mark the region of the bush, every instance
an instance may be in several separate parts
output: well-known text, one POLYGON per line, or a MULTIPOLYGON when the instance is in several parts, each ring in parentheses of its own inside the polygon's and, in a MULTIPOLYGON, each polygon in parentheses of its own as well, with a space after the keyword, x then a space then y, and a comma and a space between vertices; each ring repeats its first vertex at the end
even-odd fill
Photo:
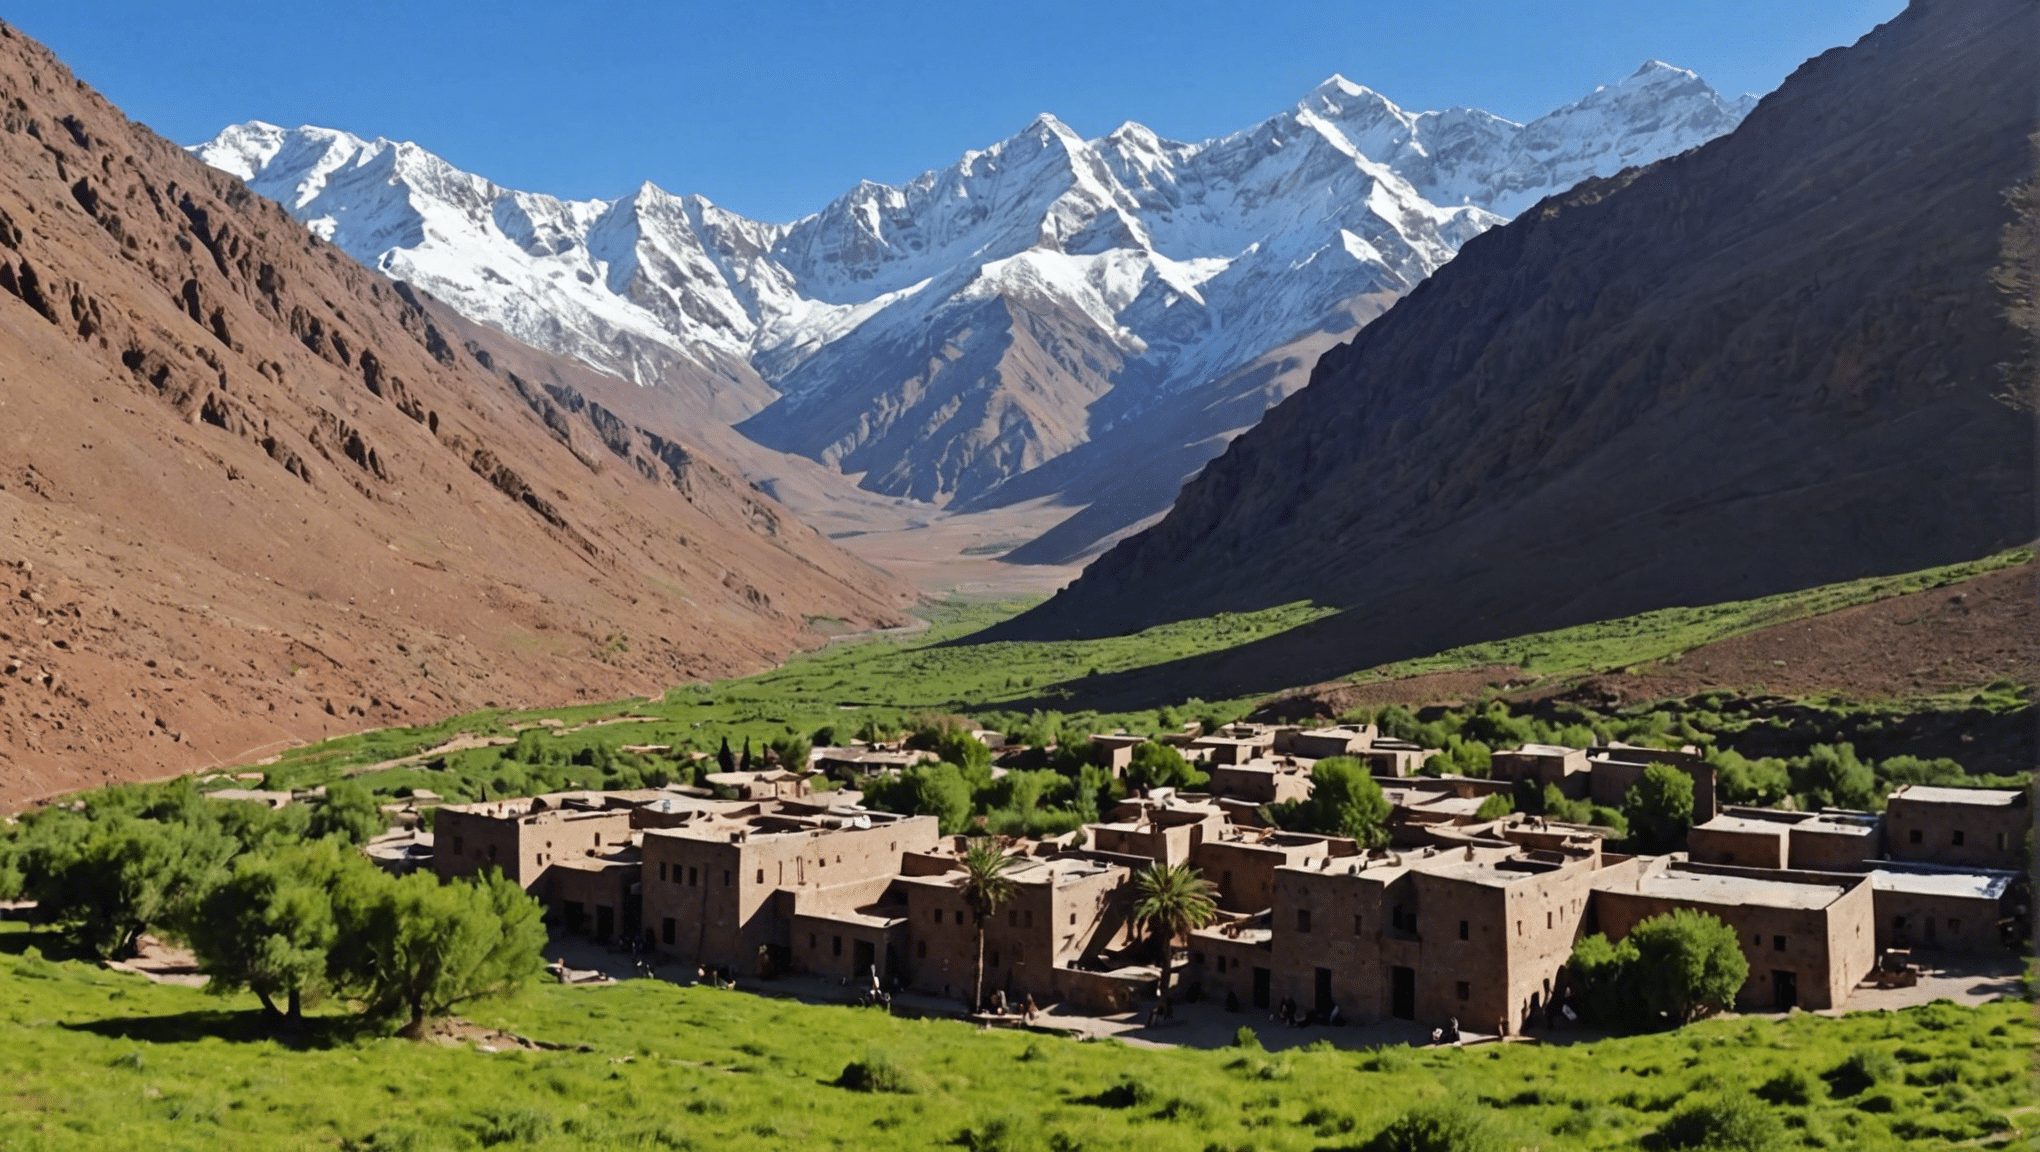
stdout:
POLYGON ((1264 1047, 1259 1040, 1256 1032, 1251 1027, 1241 1026, 1236 1031, 1233 1043, 1235 1048, 1260 1050, 1264 1047))
POLYGON ((1673 1114, 1656 1134, 1662 1146, 1673 1149, 1705 1149, 1729 1152, 1767 1152, 1781 1144, 1784 1132, 1782 1123, 1775 1114, 1756 1102, 1741 1096, 1721 1095, 1688 1103, 1673 1114))
POLYGON ((1897 1080, 1901 1074, 1899 1063, 1890 1053, 1881 1049, 1859 1049, 1824 1076, 1834 1096, 1844 1098, 1856 1096, 1879 1084, 1897 1080))
POLYGON ((1756 1095, 1770 1104, 1784 1106, 1805 1106, 1822 1094, 1820 1085, 1816 1078, 1802 1068, 1794 1067, 1785 1070, 1769 1079, 1756 1090, 1756 1095))
POLYGON ((906 1094, 912 1091, 906 1070, 896 1063, 884 1057, 873 1054, 860 1061, 853 1061, 846 1065, 836 1082, 838 1086, 855 1091, 873 1093, 880 1092, 906 1094))
POLYGON ((1492 1116, 1481 1110, 1462 1104, 1447 1102, 1433 1102, 1416 1105, 1391 1122, 1363 1147, 1364 1152, 1504 1152, 1512 1145, 1492 1116))

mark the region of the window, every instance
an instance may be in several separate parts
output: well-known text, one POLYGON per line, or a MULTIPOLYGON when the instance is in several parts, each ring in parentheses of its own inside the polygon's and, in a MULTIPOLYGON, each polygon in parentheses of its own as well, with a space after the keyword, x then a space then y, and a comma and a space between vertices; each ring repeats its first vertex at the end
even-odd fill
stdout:
POLYGON ((762 884, 765 879, 765 873, 762 867, 756 870, 756 882, 762 884))
POLYGON ((663 943, 669 945, 674 944, 676 936, 676 922, 672 917, 662 918, 661 929, 661 938, 663 943))
POLYGON ((1230 890, 1232 886, 1232 875, 1231 871, 1227 870, 1221 872, 1221 888, 1225 890, 1230 890))
POLYGON ((1962 846, 1965 842, 1965 835, 1963 830, 1956 829, 1951 832, 1951 844, 1955 846, 1962 846))
POLYGON ((1296 930, 1300 933, 1307 933, 1311 931, 1311 914, 1309 909, 1297 909, 1296 914, 1296 930))
POLYGON ((1910 830, 1908 834, 1908 843, 1917 845, 1923 843, 1923 830, 1915 828, 1910 830))
POLYGON ((1455 992, 1457 1000, 1464 1002, 1470 1000, 1470 983, 1466 981, 1459 981, 1455 983, 1455 992))
POLYGON ((1752 946, 1760 946, 1762 942, 1762 937, 1761 933, 1752 933, 1752 946))
POLYGON ((1469 930, 1469 922, 1463 919, 1458 922, 1458 937, 1461 941, 1470 939, 1469 930))
POLYGON ((1524 924, 1523 920, 1519 918, 1516 922, 1517 932, 1519 937, 1524 936, 1524 924))
POLYGON ((808 946, 811 950, 817 947, 817 934, 811 933, 809 937, 808 946))
POLYGON ((1959 933, 1961 926, 1961 922, 1959 918, 1949 918, 1947 922, 1950 933, 1959 933))
POLYGON ((1028 910, 1023 913, 1023 927, 1032 929, 1033 923, 1032 911, 1028 910))
POLYGON ((1190 961, 1193 966, 1203 966, 1206 962, 1205 954, 1200 951, 1192 951, 1190 954, 1190 961))
POLYGON ((1363 934, 1363 918, 1361 913, 1355 913, 1353 917, 1353 933, 1357 936, 1363 934))
POLYGON ((2007 833, 1999 831, 1996 835, 1996 846, 1997 850, 2002 851, 2006 849, 2008 844, 2007 833))
POLYGON ((1009 909, 1009 913, 1008 917, 1009 923, 1009 927, 1017 927, 1019 922, 1018 914, 1017 910, 1013 910, 1009 909))
POLYGON ((1391 925, 1394 930, 1404 932, 1414 931, 1414 916, 1401 904, 1397 904, 1392 907, 1391 925))
POLYGON ((1547 929, 1551 929, 1555 927, 1554 912, 1550 910, 1547 910, 1547 929))
POLYGON ((1782 935, 1775 935, 1773 938, 1773 951, 1786 951, 1786 937, 1782 935))
POLYGON ((943 914, 942 909, 932 909, 932 916, 935 923, 940 924, 943 920, 943 914))
POLYGON ((658 875, 661 882, 668 881, 668 866, 666 862, 662 861, 659 865, 659 870, 658 875))
POLYGON ((832 956, 840 957, 842 954, 843 939, 840 935, 832 936, 832 956))
POLYGON ((1069 916, 1069 924, 1074 926, 1077 922, 1077 915, 1075 912, 1071 912, 1069 916))
POLYGON ((989 965, 992 967, 997 967, 1000 965, 999 952, 995 950, 989 953, 989 965))
POLYGON ((698 886, 698 869, 694 866, 689 866, 687 882, 689 886, 698 886))
POLYGON ((535 866, 542 866, 544 862, 544 857, 542 853, 535 853, 534 860, 535 866))
MULTIPOLYGON (((732 877, 730 870, 724 870, 724 883, 725 887, 730 886, 732 877)), ((762 869, 760 875, 762 880, 762 869)))
POLYGON ((597 832, 593 834, 593 844, 596 846, 600 846, 602 842, 601 833, 597 832))
POLYGON ((1903 915, 1897 915, 1892 918, 1892 932, 1899 934, 1903 934, 1906 929, 1906 917, 1903 915))
POLYGON ((1223 956, 1219 956, 1215 958, 1215 970, 1219 973, 1224 973, 1227 969, 1227 958, 1223 956))

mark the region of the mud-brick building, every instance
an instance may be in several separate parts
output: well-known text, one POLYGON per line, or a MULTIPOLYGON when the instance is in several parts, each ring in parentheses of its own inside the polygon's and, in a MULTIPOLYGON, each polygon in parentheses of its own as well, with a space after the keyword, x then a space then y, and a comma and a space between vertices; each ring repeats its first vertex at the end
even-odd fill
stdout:
POLYGON ((1463 848, 1325 858, 1309 866, 1277 868, 1266 926, 1227 924, 1195 934, 1191 967, 1206 984, 1206 992, 1257 1005, 1289 997, 1306 1010, 1328 1013, 1335 1004, 1345 1018, 1366 1023, 1391 1018, 1437 1021, 1458 1017, 1468 1028, 1514 1030, 1541 1018, 1589 905, 1592 877, 1600 861, 1598 850, 1550 851, 1468 845, 1463 848))
POLYGON ((1232 826, 1222 829, 1216 837, 1203 840, 1192 850, 1189 861, 1204 879, 1216 885, 1218 906, 1225 911, 1258 912, 1271 908, 1277 869, 1285 867, 1309 867, 1328 857, 1357 857, 1362 849, 1349 838, 1232 826))
POLYGON ((1877 863, 1869 873, 1873 889, 1877 946, 1986 955, 2007 951, 2006 929, 2020 910, 2026 895, 2021 874, 2004 871, 1954 868, 1892 861, 1877 863))
POLYGON ((726 966, 745 973, 792 968, 796 910, 822 907, 852 908, 868 897, 870 884, 899 874, 904 854, 930 852, 940 840, 936 818, 854 810, 805 810, 786 806, 738 819, 712 815, 672 827, 647 829, 643 836, 643 914, 662 954, 685 961, 726 966))
POLYGON ((1618 941, 1643 920, 1682 908, 1713 914, 1736 932, 1751 971, 1736 1003, 1747 1010, 1820 1009, 1839 1007, 1874 964, 1876 946, 1872 881, 1869 876, 1696 864, 1669 857, 1640 858, 1632 868, 1607 870, 1594 881, 1594 908, 1598 930, 1618 941))
MULTIPOLYGON (((1003 990, 1011 1001, 1033 995, 1038 1003, 1067 1002, 1099 1010, 1116 1010, 1126 1006, 1097 975, 1117 965, 1118 953, 1136 942, 1132 921, 1133 873, 1147 861, 1079 850, 1041 858, 1019 858, 1006 874, 1014 883, 1014 895, 985 924, 985 990, 1003 990)), ((912 952, 908 964, 912 987, 920 991, 968 1000, 976 968, 976 930, 963 894, 964 873, 958 868, 934 874, 902 876, 894 888, 903 893, 912 952)))
POLYGON ((1273 749, 1279 755, 1289 755, 1313 760, 1342 756, 1355 756, 1369 748, 1379 735, 1375 725, 1353 723, 1309 729, 1294 727, 1277 728, 1274 735, 1273 749))
POLYGON ((1230 825, 1227 810, 1216 803, 1179 796, 1169 789, 1151 789, 1147 797, 1131 797, 1114 806, 1106 821, 1084 826, 1090 841, 1088 847, 1098 852, 1144 858, 1167 865, 1189 862, 1198 844, 1222 834, 1230 825))
POLYGON ((1241 801, 1257 805, 1265 805, 1307 799, 1311 789, 1310 765, 1289 756, 1279 759, 1256 759, 1240 765, 1216 764, 1208 765, 1209 780, 1204 790, 1215 798, 1241 801))
POLYGON ((1885 820, 1887 854, 1895 860, 2024 872, 2032 817, 2028 794, 2021 790, 1994 790, 1908 785, 1891 794, 1886 803, 1885 820))
POLYGON ((1732 806, 1723 809, 1720 815, 1689 830, 1687 851, 1694 862, 1750 867, 1808 870, 1860 870, 1876 859, 1881 849, 1881 822, 1875 813, 1834 810, 1795 812, 1732 806))
POLYGON ((434 870, 443 878, 473 877, 493 869, 546 902, 549 895, 542 881, 548 869, 558 861, 603 854, 629 842, 632 825, 630 808, 609 806, 599 794, 566 793, 511 800, 440 806, 434 818, 434 870))

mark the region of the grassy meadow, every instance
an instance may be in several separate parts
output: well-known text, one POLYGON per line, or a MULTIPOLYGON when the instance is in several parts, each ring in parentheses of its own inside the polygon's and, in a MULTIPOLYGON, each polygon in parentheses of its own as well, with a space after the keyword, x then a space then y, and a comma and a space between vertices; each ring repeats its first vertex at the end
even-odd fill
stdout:
POLYGON ((0 1148, 11 1149, 784 1149, 790 1148, 1272 1150, 1359 1149, 1412 1107, 1448 1105, 1463 1148, 1609 1149, 1680 1136, 1683 1114, 1701 1105, 1763 1115, 1760 1147, 1858 1149, 2020 1147, 2040 1125, 2032 1074, 2037 1034, 2029 1003, 1964 1008, 1943 1002, 1901 1012, 1714 1021, 1673 1033, 1575 1045, 1345 1051, 1321 1045, 1274 1054, 1250 1048, 1157 1051, 922 1020, 642 980, 599 989, 546 986, 470 1013, 473 1020, 559 1049, 501 1049, 336 1033, 299 1046, 267 1037, 250 996, 223 998, 37 953, 56 939, 5 923, 0 943, 0 1148), (862 1062, 889 1091, 857 1091, 838 1084, 849 1065, 862 1062))

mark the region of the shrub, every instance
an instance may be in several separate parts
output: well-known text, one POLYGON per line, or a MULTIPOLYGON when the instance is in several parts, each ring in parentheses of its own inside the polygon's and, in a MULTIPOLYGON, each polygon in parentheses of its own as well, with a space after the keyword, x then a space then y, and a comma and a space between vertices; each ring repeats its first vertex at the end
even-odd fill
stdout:
POLYGON ((1236 1031, 1233 1046, 1237 1048, 1259 1050, 1263 1047, 1258 1038, 1257 1034, 1251 1027, 1241 1026, 1236 1031))
POLYGON ((490 1109, 478 1114, 473 1126, 477 1137, 483 1146, 490 1147, 506 1144, 522 1147, 528 1147, 553 1134, 559 1128, 555 1118, 546 1113, 530 1109, 490 1109))
POLYGON ((1658 1140, 1666 1147, 1674 1149, 1707 1149, 1728 1152, 1765 1152, 1778 1146, 1783 1138, 1783 1126, 1776 1114, 1749 1098, 1733 1095, 1719 1095, 1689 1103, 1675 1112, 1657 1132, 1658 1140))
POLYGON ((1802 1068, 1795 1067, 1787 1069, 1772 1077, 1756 1089, 1756 1095, 1770 1104, 1785 1106, 1803 1106, 1809 1104, 1820 1092, 1820 1085, 1814 1077, 1802 1068))
POLYGON ((836 1082, 838 1086, 854 1091, 873 1093, 883 1092, 904 1094, 912 1091, 906 1070, 896 1063, 882 1056, 870 1053, 864 1060, 851 1062, 846 1065, 836 1082))
POLYGON ((1377 1133, 1363 1148, 1364 1152, 1504 1152, 1512 1145, 1491 1115, 1469 1106, 1450 1102, 1430 1102, 1417 1105, 1402 1114, 1377 1133))
POLYGON ((1881 1049, 1858 1049, 1839 1065, 1824 1075, 1834 1096, 1844 1098, 1857 1096, 1875 1085, 1895 1080, 1902 1074, 1897 1060, 1888 1052, 1881 1049))

